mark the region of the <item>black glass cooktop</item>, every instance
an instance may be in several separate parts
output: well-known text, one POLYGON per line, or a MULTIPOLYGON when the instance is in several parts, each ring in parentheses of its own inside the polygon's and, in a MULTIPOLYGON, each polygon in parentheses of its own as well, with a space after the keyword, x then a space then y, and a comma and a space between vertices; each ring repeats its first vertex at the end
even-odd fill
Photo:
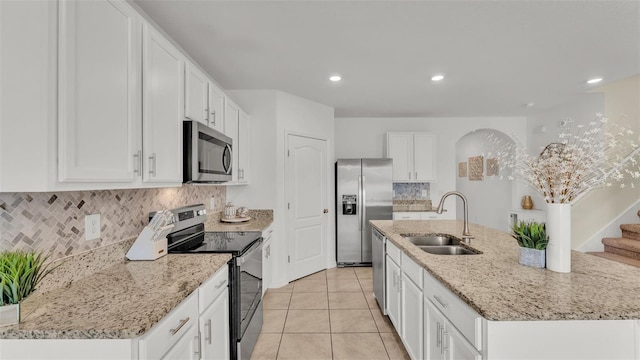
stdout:
POLYGON ((261 238, 261 232, 206 232, 202 231, 188 234, 181 234, 177 236, 169 238, 169 253, 230 253, 235 256, 240 255, 247 251, 255 242, 261 238))

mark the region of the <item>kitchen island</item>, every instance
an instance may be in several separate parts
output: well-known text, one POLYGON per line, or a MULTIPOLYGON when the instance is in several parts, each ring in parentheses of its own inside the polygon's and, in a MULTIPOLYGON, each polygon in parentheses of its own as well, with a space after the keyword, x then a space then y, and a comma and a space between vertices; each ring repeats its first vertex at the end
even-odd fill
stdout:
MULTIPOLYGON (((519 247, 508 233, 477 225, 470 224, 471 233, 476 237, 467 246, 480 253, 473 255, 438 255, 427 253, 405 239, 402 235, 449 234, 461 238, 463 221, 448 220, 432 221, 397 221, 379 220, 370 222, 386 238, 387 247, 398 248, 402 253, 403 262, 416 264, 424 270, 424 288, 425 300, 430 290, 428 278, 434 279, 435 286, 441 286, 452 294, 452 301, 459 301, 477 316, 477 329, 473 331, 474 339, 468 339, 474 346, 478 356, 485 358, 576 358, 587 356, 593 358, 639 358, 640 316, 640 269, 579 252, 573 251, 571 273, 558 273, 545 269, 535 269, 518 264, 519 247)), ((428 329, 425 324, 425 341, 414 353, 429 353, 428 329)), ((424 304, 425 315, 428 307, 438 302, 433 299, 424 304)))

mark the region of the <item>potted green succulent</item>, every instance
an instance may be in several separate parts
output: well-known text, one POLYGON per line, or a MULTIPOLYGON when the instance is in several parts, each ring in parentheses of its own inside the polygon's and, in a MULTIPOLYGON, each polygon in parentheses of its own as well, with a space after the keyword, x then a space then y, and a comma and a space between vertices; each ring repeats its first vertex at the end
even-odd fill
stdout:
POLYGON ((545 250, 549 242, 549 238, 546 231, 546 224, 533 221, 529 222, 519 221, 512 226, 512 237, 516 239, 520 247, 519 263, 523 265, 538 268, 545 268, 545 250))
POLYGON ((53 270, 53 268, 49 268, 49 264, 44 264, 49 257, 37 251, 23 251, 17 250, 0 252, 0 326, 14 324, 19 322, 19 302, 34 291, 41 280, 53 270))

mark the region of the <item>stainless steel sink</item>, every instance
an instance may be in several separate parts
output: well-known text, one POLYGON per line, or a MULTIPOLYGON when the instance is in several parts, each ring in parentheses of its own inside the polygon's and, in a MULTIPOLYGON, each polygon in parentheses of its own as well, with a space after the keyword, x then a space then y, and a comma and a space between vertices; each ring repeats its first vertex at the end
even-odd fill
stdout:
POLYGON ((464 247, 460 246, 417 246, 422 250, 429 253, 433 254, 442 255, 475 255, 476 253, 464 247))
POLYGON ((444 234, 429 234, 425 235, 400 235, 413 244, 419 246, 454 246, 460 244, 461 240, 453 236, 444 234))

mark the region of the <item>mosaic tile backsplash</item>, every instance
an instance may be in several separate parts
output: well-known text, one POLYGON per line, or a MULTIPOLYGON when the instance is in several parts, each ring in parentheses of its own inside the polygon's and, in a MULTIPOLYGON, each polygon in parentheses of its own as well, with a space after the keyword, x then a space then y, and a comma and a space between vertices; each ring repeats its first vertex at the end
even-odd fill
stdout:
POLYGON ((24 249, 22 250, 36 249, 51 253, 51 259, 59 259, 137 236, 148 222, 148 213, 160 209, 173 208, 202 202, 208 210, 214 212, 223 210, 226 199, 226 188, 222 186, 195 186, 187 185, 180 188, 163 188, 35 193, 0 193, 0 250, 24 249), (101 214, 101 239, 85 241, 85 215, 101 214), (215 198, 215 209, 209 209, 210 197, 215 198))
POLYGON ((394 200, 421 200, 430 199, 430 183, 393 183, 394 200), (426 197, 421 195, 423 190, 426 190, 426 197))

